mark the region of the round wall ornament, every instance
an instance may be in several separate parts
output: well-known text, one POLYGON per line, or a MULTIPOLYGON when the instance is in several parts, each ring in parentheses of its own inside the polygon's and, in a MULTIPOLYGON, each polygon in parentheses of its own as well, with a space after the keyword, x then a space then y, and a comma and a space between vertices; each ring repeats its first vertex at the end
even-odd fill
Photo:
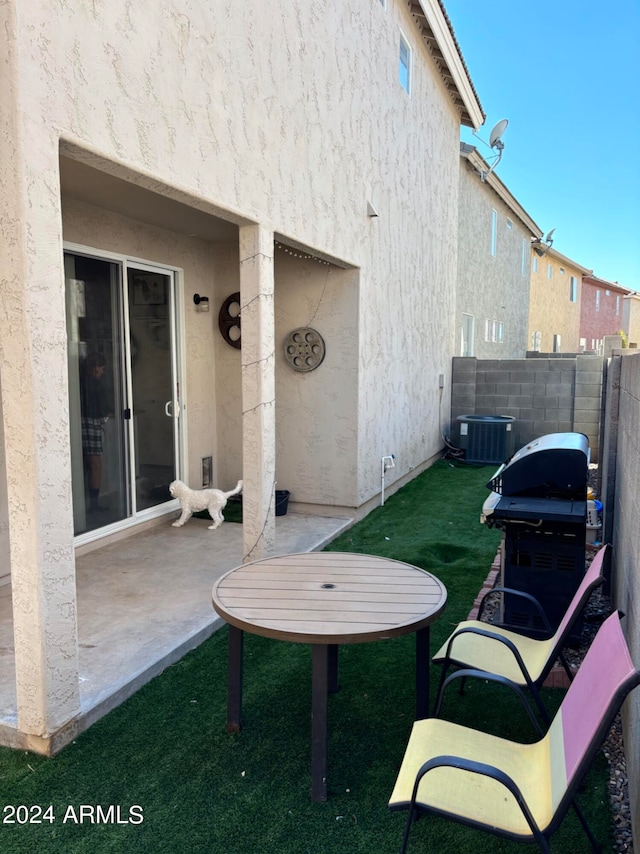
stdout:
POLYGON ((218 322, 220 332, 225 341, 231 346, 237 349, 241 349, 241 328, 240 305, 240 292, 235 292, 225 299, 219 312, 218 322))
POLYGON ((325 343, 320 333, 309 327, 303 327, 292 330, 287 336, 284 343, 285 358, 294 370, 301 372, 309 372, 319 367, 325 357, 325 343))

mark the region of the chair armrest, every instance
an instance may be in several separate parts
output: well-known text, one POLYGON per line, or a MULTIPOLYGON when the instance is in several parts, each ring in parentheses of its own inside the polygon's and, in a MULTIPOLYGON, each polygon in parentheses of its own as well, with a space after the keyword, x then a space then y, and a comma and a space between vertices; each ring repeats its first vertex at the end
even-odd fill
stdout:
POLYGON ((462 757, 450 755, 440 755, 431 758, 423 764, 417 773, 408 814, 411 816, 415 808, 419 784, 424 776, 430 771, 439 767, 447 767, 477 774, 491 778, 502 784, 512 794, 519 806, 532 832, 533 837, 538 841, 544 840, 543 834, 537 825, 522 793, 513 779, 497 767, 462 757))
POLYGON ((478 615, 478 619, 481 620, 484 609, 485 603, 488 597, 496 593, 500 593, 509 595, 518 596, 527 600, 536 608, 550 636, 553 634, 553 629, 542 606, 538 600, 530 594, 516 589, 498 586, 491 589, 483 596, 479 606, 478 615))
POLYGON ((455 657, 451 657, 451 650, 454 643, 455 639, 463 634, 472 634, 491 639, 507 647, 513 655, 529 688, 533 688, 533 683, 520 653, 517 647, 512 640, 488 629, 481 628, 476 626, 465 626, 454 631, 449 640, 446 650, 446 660, 452 661, 456 661, 455 657))
POLYGON ((539 721, 536 717, 524 691, 515 683, 511 680, 498 674, 480 670, 467 668, 454 671, 444 681, 439 691, 435 709, 433 715, 435 718, 439 717, 440 710, 445 690, 448 684, 455 680, 460 678, 464 679, 468 677, 482 679, 506 686, 517 694, 534 727, 538 736, 542 737, 544 733, 539 721))

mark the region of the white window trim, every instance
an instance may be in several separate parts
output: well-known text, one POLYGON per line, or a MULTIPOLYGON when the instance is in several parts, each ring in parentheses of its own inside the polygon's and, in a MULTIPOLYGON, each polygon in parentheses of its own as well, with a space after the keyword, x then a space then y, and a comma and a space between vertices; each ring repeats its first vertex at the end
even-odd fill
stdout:
POLYGON ((475 352, 475 316, 468 313, 464 312, 462 314, 461 341, 460 352, 460 356, 473 356, 475 352), (470 318, 469 329, 469 339, 467 343, 469 352, 467 353, 464 352, 464 337, 463 333, 465 318, 470 318))
POLYGON ((410 97, 412 90, 412 77, 413 55, 413 50, 409 41, 403 32, 400 29, 399 50, 398 58, 399 66, 399 77, 400 85, 410 97), (402 51, 403 45, 406 49, 407 53, 407 62, 406 67, 402 60, 402 51), (403 68, 406 68, 406 86, 404 85, 402 72, 403 68))
POLYGON ((496 258, 497 252, 497 221, 498 215, 496 209, 492 209, 491 214, 491 256, 496 258))
POLYGON ((571 275, 570 282, 570 296, 569 298, 571 303, 576 303, 578 299, 578 282, 577 277, 571 275))

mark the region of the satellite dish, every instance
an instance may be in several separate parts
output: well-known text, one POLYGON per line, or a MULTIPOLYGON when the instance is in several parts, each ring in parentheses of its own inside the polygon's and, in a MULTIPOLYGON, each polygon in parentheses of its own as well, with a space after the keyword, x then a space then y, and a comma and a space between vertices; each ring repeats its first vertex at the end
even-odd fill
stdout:
POLYGON ((505 131, 508 125, 508 119, 503 119, 496 123, 496 124, 491 131, 489 139, 489 144, 491 148, 496 148, 500 142, 501 144, 501 138, 505 131))
POLYGON ((549 244, 553 242, 552 240, 553 234, 556 229, 554 228, 546 235, 545 242, 549 244))

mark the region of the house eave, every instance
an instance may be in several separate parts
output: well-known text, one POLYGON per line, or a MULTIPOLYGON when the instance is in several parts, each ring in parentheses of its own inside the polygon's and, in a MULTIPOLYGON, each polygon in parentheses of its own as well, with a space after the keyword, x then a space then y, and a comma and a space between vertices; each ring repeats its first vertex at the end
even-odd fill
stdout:
POLYGON ((557 261, 567 266, 571 266, 576 270, 581 273, 582 276, 592 276, 593 270, 584 267, 573 260, 554 249, 550 248, 544 253, 557 261))
POLYGON ((490 167, 474 146, 464 143, 460 143, 461 157, 467 161, 470 167, 478 176, 478 181, 483 174, 484 182, 508 207, 534 238, 541 238, 543 233, 540 228, 512 194, 506 186, 494 172, 488 174, 490 167))
POLYGON ((584 278, 589 279, 588 283, 602 288, 616 291, 624 295, 629 295, 635 293, 634 291, 616 282, 613 282, 606 280, 594 275, 593 270, 589 270, 584 274, 584 278))
POLYGON ((485 115, 472 82, 450 21, 441 0, 407 0, 409 9, 422 38, 459 113, 461 124, 477 130, 484 122, 485 115))

